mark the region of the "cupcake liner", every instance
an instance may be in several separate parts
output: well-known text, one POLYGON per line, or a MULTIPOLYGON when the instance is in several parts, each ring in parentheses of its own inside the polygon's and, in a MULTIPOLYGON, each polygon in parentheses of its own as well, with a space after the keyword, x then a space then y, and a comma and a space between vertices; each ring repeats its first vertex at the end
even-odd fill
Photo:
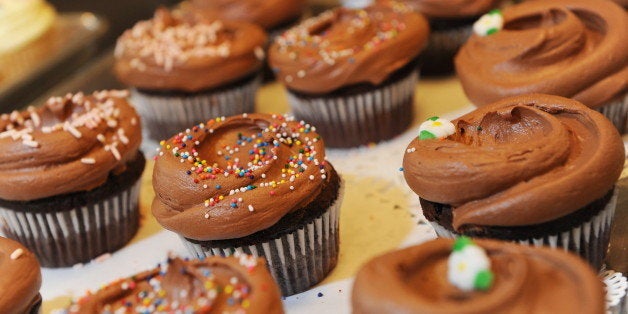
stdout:
POLYGON ((240 86, 222 90, 209 91, 188 95, 159 95, 146 93, 136 89, 131 89, 131 101, 140 115, 148 132, 148 136, 157 141, 168 138, 177 133, 187 128, 215 117, 236 115, 238 114, 254 112, 255 94, 260 85, 261 78, 257 77, 249 80, 240 86))
POLYGON ((616 272, 612 270, 605 270, 599 274, 604 284, 606 292, 606 306, 608 314, 614 314, 627 313, 626 294, 628 287, 628 281, 625 276, 621 273, 616 272))
POLYGON ((369 92, 339 97, 303 97, 292 92, 288 92, 288 99, 295 117, 298 119, 307 121, 316 127, 328 147, 353 147, 390 139, 406 130, 412 122, 413 101, 418 75, 413 70, 407 76, 393 83, 378 88, 369 92))
POLYGON ((618 130, 620 134, 628 133, 628 93, 625 93, 623 96, 600 107, 596 109, 609 119, 615 126, 618 130))
MULTIPOLYGON (((596 270, 602 267, 608 248, 610 238, 611 226, 617 201, 617 189, 615 189, 611 198, 606 206, 596 215, 587 221, 567 231, 558 233, 552 233, 540 238, 531 238, 515 241, 521 244, 538 246, 548 246, 552 248, 561 248, 572 252, 579 255, 590 263, 596 270)), ((435 222, 430 222, 439 237, 448 238, 454 238, 460 235, 451 231, 440 225, 435 222)))
POLYGON ((427 45, 424 51, 421 55, 421 73, 427 76, 448 74, 454 72, 454 67, 453 60, 460 47, 465 43, 472 33, 472 24, 465 26, 441 30, 435 30, 430 33, 427 45))
POLYGON ((65 267, 80 263, 87 262, 102 254, 114 251, 123 246, 134 236, 138 228, 139 222, 138 204, 139 200, 140 179, 130 187, 109 197, 94 203, 65 210, 57 210, 53 209, 43 212, 34 212, 11 209, 0 207, 0 219, 3 233, 9 237, 20 242, 35 254, 43 267, 65 267))
POLYGON ((296 294, 305 291, 325 278, 330 271, 336 266, 339 250, 339 216, 343 193, 343 184, 341 184, 336 201, 321 215, 317 217, 303 227, 272 240, 258 243, 253 245, 224 248, 212 247, 206 242, 197 243, 188 241, 185 237, 181 237, 186 248, 197 258, 202 258, 212 256, 230 256, 237 252, 265 258, 269 269, 272 275, 278 283, 284 297, 296 294))

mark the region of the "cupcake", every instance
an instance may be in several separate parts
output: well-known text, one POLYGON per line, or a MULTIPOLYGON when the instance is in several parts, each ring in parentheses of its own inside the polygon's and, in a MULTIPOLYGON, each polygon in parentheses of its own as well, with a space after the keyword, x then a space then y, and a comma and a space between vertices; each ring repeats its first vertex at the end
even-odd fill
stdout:
POLYGON ((199 0, 189 0, 181 3, 181 10, 185 12, 191 12, 195 14, 199 14, 211 20, 231 20, 242 21, 256 24, 262 27, 270 34, 280 33, 300 19, 305 8, 306 0, 199 0))
POLYGON ((221 313, 251 313, 278 314, 283 312, 279 289, 266 269, 264 260, 244 255, 226 258, 214 257, 201 260, 183 260, 179 258, 170 258, 167 262, 151 270, 123 279, 112 282, 94 293, 90 293, 74 302, 68 309, 68 313, 221 313))
POLYGON ((176 15, 164 9, 158 9, 152 20, 139 22, 119 38, 115 52, 115 74, 121 82, 131 87, 132 101, 146 124, 151 138, 157 140, 166 138, 190 125, 198 124, 211 117, 236 114, 254 111, 255 93, 259 85, 259 76, 264 54, 262 47, 266 41, 266 36, 263 30, 257 26, 243 22, 221 21, 217 20, 211 21, 198 17, 176 15))
POLYGON ((505 1, 501 0, 399 0, 427 17, 431 31, 426 49, 422 54, 421 70, 424 75, 444 75, 452 73, 454 70, 453 59, 459 49, 467 40, 472 32, 473 26, 477 19, 484 14, 496 9, 505 1))
POLYGON ((40 266, 35 256, 19 243, 0 236, 0 275, 0 292, 0 312, 5 314, 38 313, 41 305, 41 295, 38 293, 42 282, 41 275, 40 266))
POLYGON ((612 124, 599 113, 576 101, 558 96, 533 94, 507 98, 476 110, 451 122, 433 118, 422 125, 419 136, 409 144, 403 162, 404 176, 411 189, 419 195, 423 213, 441 237, 452 237, 460 234, 475 237, 486 237, 531 244, 563 248, 579 254, 597 268, 602 265, 607 249, 617 195, 614 188, 623 168, 625 156, 623 142, 612 124))
POLYGON ((589 266, 577 257, 563 251, 523 246, 504 242, 485 240, 471 241, 463 236, 455 241, 448 239, 432 240, 419 245, 388 253, 373 259, 361 268, 355 280, 352 295, 353 314, 376 313, 529 313, 571 313, 603 314, 605 295, 602 283, 589 266))
POLYGON ((277 78, 288 88, 288 98, 291 108, 297 119, 303 119, 315 125, 329 147, 352 147, 389 139, 403 132, 412 122, 414 93, 417 80, 416 60, 425 43, 429 30, 426 20, 403 5, 391 2, 372 5, 362 10, 343 8, 337 8, 305 21, 276 39, 269 52, 269 61, 277 78))
POLYGON ((503 10, 503 23, 490 34, 483 32, 473 35, 461 49, 455 59, 456 69, 466 95, 476 106, 483 106, 507 96, 529 93, 543 93, 573 98, 601 112, 612 121, 621 133, 626 132, 628 123, 628 31, 628 16, 624 9, 611 1, 568 0, 528 1, 503 10))
POLYGON ((19 1, 9 0, 0 0, 0 38, 3 38, 0 42, 0 56, 6 53, 16 50, 37 39, 47 32, 53 24, 56 14, 54 8, 44 0, 23 0, 19 1))
POLYGON ((38 257, 43 267, 63 267, 85 262, 104 253, 111 252, 121 247, 131 239, 137 230, 139 218, 138 207, 139 180, 145 164, 143 154, 138 150, 141 140, 141 129, 139 117, 126 100, 128 93, 124 91, 104 91, 86 95, 80 93, 51 98, 40 108, 30 108, 21 112, 0 115, 0 147, 4 147, 0 159, 0 228, 5 235, 22 243, 38 257))
POLYGON ((245 114, 226 118, 218 118, 190 128, 163 142, 153 171, 153 185, 156 195, 152 205, 152 213, 162 226, 180 235, 188 250, 197 257, 217 255, 227 256, 239 252, 264 257, 274 278, 278 281, 284 296, 302 292, 320 281, 335 267, 338 256, 338 232, 339 210, 342 197, 341 179, 330 163, 326 162, 324 143, 312 125, 285 116, 264 114, 245 114))

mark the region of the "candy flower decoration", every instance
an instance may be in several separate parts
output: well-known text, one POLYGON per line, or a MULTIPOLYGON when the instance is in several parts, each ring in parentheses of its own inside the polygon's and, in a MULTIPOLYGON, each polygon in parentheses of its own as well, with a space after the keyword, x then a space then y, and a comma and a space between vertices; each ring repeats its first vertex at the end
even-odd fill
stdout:
POLYGON ((453 250, 448 260, 448 272, 447 274, 449 282, 463 291, 483 290, 488 290, 491 286, 493 282, 494 276, 490 269, 490 261, 485 251, 474 243, 470 238, 462 236, 457 238, 453 246, 453 250))
POLYGON ((419 132, 419 138, 420 140, 445 138, 455 133, 455 126, 449 121, 435 116, 428 119, 420 125, 419 132))
POLYGON ((504 22, 502 13, 499 9, 495 9, 484 15, 477 21, 473 24, 473 29, 476 34, 480 36, 487 36, 495 33, 501 30, 503 27, 504 22))

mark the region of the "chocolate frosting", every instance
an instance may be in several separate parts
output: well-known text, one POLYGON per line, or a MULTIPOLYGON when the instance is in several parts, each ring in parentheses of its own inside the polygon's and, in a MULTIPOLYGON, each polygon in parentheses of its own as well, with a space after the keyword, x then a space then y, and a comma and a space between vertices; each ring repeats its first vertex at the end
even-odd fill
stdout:
POLYGON ((149 312, 174 313, 178 311, 182 313, 265 313, 272 314, 283 313, 279 289, 266 268, 264 260, 242 255, 237 257, 211 257, 201 261, 197 260, 184 261, 178 258, 170 259, 167 264, 137 275, 111 283, 94 294, 89 294, 75 302, 69 309, 69 313, 117 313, 116 311, 124 308, 133 312, 144 312, 139 309, 149 312))
POLYGON ((503 0, 399 0, 408 5, 417 11, 425 15, 429 18, 461 18, 479 16, 497 7, 503 0))
POLYGON ((438 239, 405 249, 385 254, 370 261, 358 272, 352 294, 353 314, 372 313, 420 313, 424 314, 449 313, 469 314, 490 313, 604 313, 604 290, 601 282, 587 264, 575 256, 559 250, 522 246, 510 243, 485 240, 473 240, 480 246, 486 250, 491 262, 491 267, 495 280, 490 290, 465 292, 452 285, 447 279, 447 260, 452 250, 453 239, 438 239))
POLYGON ((87 95, 80 93, 50 98, 44 106, 29 109, 0 116, 0 148, 4 149, 0 157, 0 198, 13 201, 27 201, 74 192, 91 190, 103 184, 111 173, 118 173, 124 170, 126 162, 135 157, 141 142, 141 127, 138 115, 126 99, 128 91, 103 91, 87 95))
POLYGON ((300 17, 307 1, 301 0, 205 0, 190 0, 182 3, 180 8, 184 11, 198 13, 211 20, 219 20, 221 19, 245 21, 259 25, 269 30, 296 19, 300 17))
POLYGON ((576 99, 590 107, 598 107, 626 93, 628 85, 628 16, 623 8, 610 1, 570 0, 554 0, 550 1, 530 1, 504 9, 504 28, 493 35, 485 36, 473 35, 461 49, 455 59, 456 68, 466 94, 475 105, 482 106, 506 96, 536 92, 558 95, 576 99))
POLYGON ((409 186, 421 197, 433 202, 449 204, 453 207, 453 227, 457 230, 465 225, 508 226, 520 226, 537 224, 563 217, 606 195, 614 186, 621 173, 625 159, 623 142, 613 125, 599 113, 590 109, 576 101, 562 97, 536 94, 512 97, 483 107, 452 121, 456 128, 456 133, 442 140, 412 140, 403 159, 404 175, 409 186))
POLYGON ((269 52, 269 61, 279 80, 292 90, 312 94, 327 93, 343 87, 361 83, 379 84, 385 81, 392 73, 406 65, 418 55, 425 45, 429 31, 429 27, 425 18, 400 3, 376 3, 364 9, 339 8, 325 12, 318 16, 307 20, 278 37, 269 52))
POLYGON ((264 53, 262 48, 268 38, 259 26, 243 22, 213 20, 209 21, 198 16, 187 16, 174 14, 164 9, 158 9, 152 20, 140 21, 131 29, 126 31, 118 40, 115 52, 116 61, 114 70, 119 80, 125 84, 141 89, 195 92, 225 85, 243 78, 260 69, 264 53))
POLYGON ((0 236, 0 312, 7 314, 17 314, 28 313, 35 304, 40 301, 39 291, 42 281, 41 276, 40 265, 34 255, 18 242, 0 236))
POLYGON ((163 143, 153 173, 153 185, 156 195, 152 205, 153 214, 161 225, 187 238, 198 240, 217 240, 243 237, 272 226, 285 215, 306 206, 319 195, 325 182, 329 182, 331 165, 325 161, 324 143, 313 127, 303 122, 295 122, 293 118, 266 114, 245 114, 212 120, 177 135, 163 143))

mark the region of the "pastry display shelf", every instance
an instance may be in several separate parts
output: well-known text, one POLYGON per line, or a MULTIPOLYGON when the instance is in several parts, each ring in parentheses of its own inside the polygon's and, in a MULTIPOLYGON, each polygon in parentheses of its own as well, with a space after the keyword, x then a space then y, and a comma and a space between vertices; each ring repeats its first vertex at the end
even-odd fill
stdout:
MULTIPOLYGON (((350 313, 351 286, 354 276, 361 264, 373 257, 387 251, 423 242, 435 237, 435 232, 421 215, 418 198, 407 186, 399 169, 407 145, 418 133, 419 122, 430 116, 438 115, 452 119, 473 109, 464 95, 458 80, 454 76, 437 79, 421 79, 416 87, 415 116, 413 126, 405 133, 390 141, 366 147, 344 150, 328 149, 328 158, 346 181, 345 195, 341 211, 340 234, 340 254, 337 266, 322 283, 303 293, 286 298, 284 304, 287 313, 350 313)), ((153 161, 147 164, 143 177, 140 200, 141 220, 140 230, 133 240, 121 250, 100 257, 90 263, 62 269, 43 269, 43 285, 41 291, 44 300, 43 313, 50 313, 68 305, 71 296, 83 294, 87 289, 94 290, 113 279, 130 275, 152 267, 164 260, 169 252, 185 256, 189 256, 177 235, 162 228, 150 214, 150 205, 154 196, 151 183, 153 161)), ((113 57, 109 53, 96 60, 37 100, 34 104, 40 103, 52 95, 62 95, 71 91, 89 92, 95 90, 121 87, 112 76, 113 57)), ((283 87, 274 82, 264 86, 257 94, 257 111, 282 113, 288 110, 287 100, 283 87)), ((622 176, 617 214, 618 222, 625 221, 628 208, 628 168, 622 176)), ((625 228, 616 228, 612 250, 616 250, 624 255, 613 255, 618 263, 626 263, 626 241, 627 233, 625 228)), ((155 155, 155 143, 146 142, 143 146, 148 159, 155 155)))
POLYGON ((57 16, 50 30, 36 40, 16 50, 0 55, 0 109, 5 112, 22 107, 37 96, 53 86, 74 70, 88 61, 96 51, 96 43, 105 33, 108 27, 107 23, 102 17, 86 12, 79 13, 64 13, 57 16))

